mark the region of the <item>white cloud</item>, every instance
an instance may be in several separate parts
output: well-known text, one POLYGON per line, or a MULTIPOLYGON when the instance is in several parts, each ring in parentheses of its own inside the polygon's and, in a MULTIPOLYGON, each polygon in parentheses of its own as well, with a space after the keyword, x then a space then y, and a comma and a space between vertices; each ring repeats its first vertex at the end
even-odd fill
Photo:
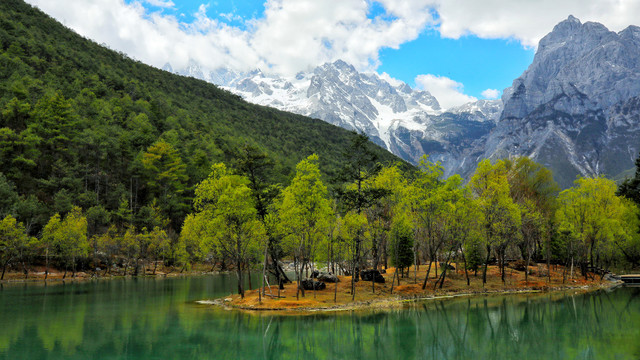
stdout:
MULTIPOLYGON (((193 23, 185 24, 173 16, 161 12, 149 13, 138 0, 128 4, 121 0, 27 0, 83 35, 152 65, 160 67, 169 61, 175 69, 185 67, 191 59, 209 71, 222 66, 241 70, 260 69, 286 74, 292 74, 312 68, 322 63, 342 59, 354 65, 360 70, 374 70, 379 63, 378 54, 383 47, 397 48, 403 43, 415 39, 433 20, 428 0, 413 0, 399 4, 390 0, 380 0, 391 17, 367 18, 370 1, 356 0, 266 0, 264 14, 262 18, 247 20, 243 28, 234 27, 207 16, 205 7, 201 6, 193 23)), ((168 5, 172 2, 163 0, 144 0, 150 3, 168 5)))
POLYGON ((241 16, 238 15, 231 12, 229 13, 220 13, 219 15, 220 17, 225 19, 228 21, 238 21, 240 22, 244 20, 241 16))
POLYGON ((619 31, 631 24, 638 24, 640 17, 640 1, 634 0, 535 0, 434 0, 433 4, 439 15, 439 29, 443 37, 456 38, 468 34, 474 34, 483 38, 512 38, 516 39, 526 46, 535 47, 540 39, 553 29, 554 25, 563 20, 572 14, 584 22, 589 21, 600 22, 612 30, 619 31))
POLYGON ((397 87, 398 86, 405 84, 404 82, 398 79, 391 77, 388 73, 384 72, 380 74, 378 74, 379 77, 387 82, 393 86, 397 87))
POLYGON ((475 97, 467 95, 463 93, 464 85, 460 83, 444 76, 440 76, 429 74, 424 75, 418 75, 415 80, 418 88, 421 89, 426 90, 436 97, 442 108, 446 109, 477 100, 475 97))
POLYGON ((169 0, 164 1, 162 0, 145 0, 145 2, 153 6, 160 7, 166 7, 164 8, 170 7, 174 7, 175 5, 175 3, 173 1, 169 0))
POLYGON ((443 37, 456 38, 470 33, 483 38, 513 38, 527 46, 533 46, 560 21, 572 14, 584 21, 599 21, 615 31, 640 20, 640 1, 634 0, 426 0, 376 0, 387 10, 385 15, 370 20, 367 15, 372 0, 264 0, 265 12, 260 19, 244 19, 242 27, 230 26, 221 20, 226 17, 236 20, 231 13, 211 19, 206 15, 206 6, 201 6, 193 23, 185 23, 182 15, 168 15, 166 11, 150 12, 141 4, 146 3, 162 7, 172 7, 176 4, 170 0, 137 0, 127 3, 123 0, 27 0, 81 34, 146 63, 159 67, 170 61, 175 69, 185 68, 192 60, 207 70, 225 67, 241 70, 260 68, 265 71, 291 75, 303 70, 308 70, 322 63, 342 59, 352 64, 361 71, 374 71, 380 63, 378 55, 382 48, 395 48, 418 37, 427 28, 436 28, 443 37))
POLYGON ((496 89, 487 89, 483 91, 482 91, 481 95, 486 99, 491 99, 489 100, 497 99, 500 95, 500 91, 496 89))

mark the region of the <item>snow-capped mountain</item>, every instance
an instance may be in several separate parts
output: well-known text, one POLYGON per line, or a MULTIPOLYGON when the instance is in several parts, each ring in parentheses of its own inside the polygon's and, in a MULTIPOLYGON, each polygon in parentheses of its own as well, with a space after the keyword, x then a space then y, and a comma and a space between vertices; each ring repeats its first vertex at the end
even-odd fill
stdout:
MULTIPOLYGON (((316 67, 312 72, 301 72, 291 79, 266 74, 259 70, 246 73, 239 73, 224 69, 205 74, 199 67, 191 65, 177 73, 209 81, 241 96, 250 102, 321 119, 341 127, 366 133, 374 142, 409 161, 416 162, 425 153, 430 154, 433 159, 444 161, 448 169, 460 161, 457 157, 460 152, 459 145, 468 143, 473 138, 483 135, 491 129, 501 110, 501 101, 478 101, 444 112, 436 99, 428 91, 416 90, 404 83, 386 80, 376 73, 361 73, 342 60, 316 67)), ((172 71, 168 64, 164 69, 172 71)))
POLYGON ((424 154, 429 154, 432 160, 442 160, 446 175, 458 173, 468 177, 482 158, 496 159, 519 155, 528 156, 553 170, 556 180, 564 187, 570 186, 576 175, 591 176, 602 174, 613 176, 631 168, 640 148, 640 28, 632 26, 616 34, 599 23, 583 23, 571 16, 540 41, 534 60, 527 70, 503 92, 502 100, 483 100, 444 110, 429 92, 414 89, 404 83, 388 80, 375 73, 360 73, 352 66, 342 61, 322 65, 310 72, 301 72, 291 79, 265 74, 258 70, 244 74, 224 69, 206 73, 193 63, 176 73, 200 78, 218 84, 251 102, 321 119, 342 127, 365 132, 375 142, 414 164, 424 154))

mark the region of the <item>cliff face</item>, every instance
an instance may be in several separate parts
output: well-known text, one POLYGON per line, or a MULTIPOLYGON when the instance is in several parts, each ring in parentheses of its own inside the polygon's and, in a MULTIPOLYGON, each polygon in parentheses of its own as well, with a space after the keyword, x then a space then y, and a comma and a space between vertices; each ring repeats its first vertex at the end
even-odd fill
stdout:
MULTIPOLYGON (((570 186, 577 175, 592 176, 603 174, 614 176, 627 169, 631 168, 640 148, 640 108, 640 28, 632 26, 618 33, 612 32, 600 24, 588 22, 583 24, 577 19, 571 16, 566 20, 560 23, 546 36, 541 40, 532 64, 503 94, 504 109, 496 126, 474 149, 470 149, 467 156, 476 160, 482 158, 501 158, 506 156, 523 155, 529 156, 552 169, 558 182, 564 187, 570 186)), ((468 174, 471 169, 462 167, 455 171, 468 174)))

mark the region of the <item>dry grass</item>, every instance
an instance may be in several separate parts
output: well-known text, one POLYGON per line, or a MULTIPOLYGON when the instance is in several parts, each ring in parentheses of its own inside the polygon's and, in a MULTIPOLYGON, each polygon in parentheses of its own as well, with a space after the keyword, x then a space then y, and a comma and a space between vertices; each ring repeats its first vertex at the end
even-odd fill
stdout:
POLYGON ((385 284, 376 284, 374 289, 371 282, 360 281, 356 283, 356 291, 355 302, 351 298, 351 276, 340 276, 340 281, 337 286, 336 298, 334 302, 335 284, 327 283, 327 289, 316 291, 305 291, 305 296, 300 295, 299 301, 296 297, 296 283, 285 284, 285 289, 280 292, 281 298, 277 298, 278 291, 277 287, 266 288, 266 293, 275 297, 265 296, 260 303, 257 289, 246 291, 244 300, 238 295, 229 295, 226 304, 232 307, 257 310, 300 310, 323 309, 368 306, 373 304, 390 300, 433 297, 433 296, 469 293, 501 292, 531 290, 546 290, 598 285, 601 283, 597 275, 594 280, 587 280, 576 276, 572 279, 567 279, 566 284, 562 282, 562 267, 551 268, 551 283, 546 276, 537 276, 538 266, 530 266, 529 282, 525 281, 524 271, 519 271, 508 268, 505 269, 505 282, 502 283, 498 266, 489 266, 487 274, 487 283, 483 287, 481 274, 479 270, 477 277, 470 273, 470 285, 467 286, 464 271, 447 271, 447 277, 442 288, 433 289, 437 278, 433 267, 425 290, 421 289, 426 273, 427 266, 421 265, 416 276, 412 267, 409 277, 401 278, 398 286, 397 281, 391 294, 391 282, 395 269, 391 268, 383 275, 386 280, 385 284))

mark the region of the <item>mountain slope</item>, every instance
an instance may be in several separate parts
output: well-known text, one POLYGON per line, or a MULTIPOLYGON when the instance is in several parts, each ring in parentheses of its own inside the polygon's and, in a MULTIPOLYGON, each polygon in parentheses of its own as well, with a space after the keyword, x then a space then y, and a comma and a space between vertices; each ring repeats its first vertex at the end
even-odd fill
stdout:
MULTIPOLYGON (((207 73, 194 64, 175 72, 216 83, 251 102, 317 118, 345 128, 364 132, 376 143, 408 161, 417 163, 425 152, 435 160, 441 160, 449 173, 462 162, 461 151, 475 140, 488 133, 500 115, 501 101, 480 101, 443 112, 436 100, 429 92, 413 89, 404 83, 386 79, 374 73, 360 73, 353 66, 340 60, 319 66, 311 72, 302 72, 293 78, 284 78, 257 70, 247 73, 239 73, 225 68, 207 73)), ((168 63, 164 68, 173 70, 168 63)))
MULTIPOLYGON (((496 127, 480 145, 469 151, 470 160, 520 155, 529 156, 552 169, 558 182, 564 187, 570 186, 576 176, 614 176, 627 169, 631 168, 640 148, 640 43, 640 28, 632 26, 618 33, 612 32, 601 24, 589 22, 583 24, 571 15, 567 20, 560 23, 546 36, 541 40, 532 64, 503 94, 504 110, 496 127)), ((468 173, 472 168, 460 168, 459 172, 468 173)))
MULTIPOLYGON (((3 175, 0 180, 25 200, 31 193, 44 219, 54 211, 66 211, 74 203, 86 209, 99 208, 115 213, 126 202, 141 226, 151 226, 150 219, 156 205, 176 226, 186 211, 193 186, 207 175, 211 164, 218 161, 231 162, 244 144, 256 146, 267 152, 275 161, 274 181, 285 181, 298 161, 314 152, 319 154, 323 172, 332 177, 341 166, 342 154, 350 143, 351 133, 322 121, 248 103, 237 96, 204 81, 178 76, 145 65, 81 37, 41 12, 18 0, 0 1, 0 170, 3 175), (181 182, 178 203, 170 203, 166 189, 163 196, 152 178, 155 167, 144 160, 153 143, 166 142, 155 150, 165 149, 167 156, 180 157, 183 166, 164 164, 177 175, 172 181, 181 182)), ((382 161, 398 161, 397 157, 371 144, 382 161)))

